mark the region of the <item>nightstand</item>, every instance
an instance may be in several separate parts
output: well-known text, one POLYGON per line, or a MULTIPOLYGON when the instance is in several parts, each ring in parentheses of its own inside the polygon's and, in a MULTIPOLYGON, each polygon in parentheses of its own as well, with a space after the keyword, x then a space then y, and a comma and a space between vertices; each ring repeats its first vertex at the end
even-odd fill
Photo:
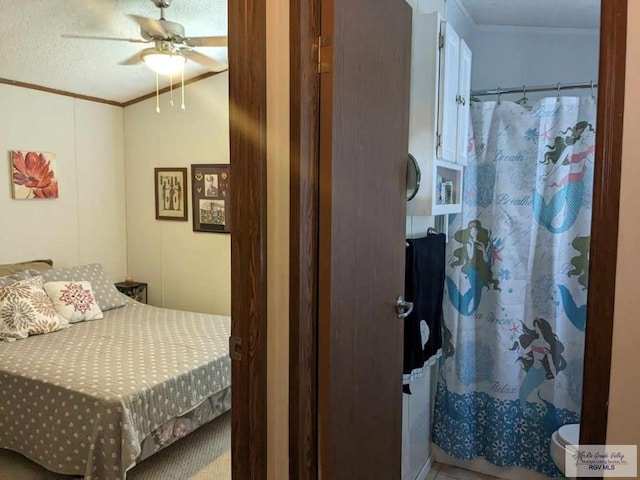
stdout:
POLYGON ((133 299, 142 303, 147 303, 147 283, 137 282, 119 282, 114 284, 117 290, 133 299))

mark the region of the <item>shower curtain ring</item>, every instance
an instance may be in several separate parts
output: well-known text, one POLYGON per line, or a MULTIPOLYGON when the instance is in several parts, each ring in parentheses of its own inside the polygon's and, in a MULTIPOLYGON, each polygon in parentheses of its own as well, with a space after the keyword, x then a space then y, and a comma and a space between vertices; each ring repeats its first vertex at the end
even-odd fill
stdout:
POLYGON ((590 81, 591 95, 592 99, 595 99, 595 95, 594 90, 593 80, 590 81))
POLYGON ((499 86, 497 90, 498 92, 497 104, 500 104, 501 100, 501 96, 502 92, 500 87, 499 86))
POLYGON ((557 86, 557 101, 560 101, 560 84, 558 81, 557 86))

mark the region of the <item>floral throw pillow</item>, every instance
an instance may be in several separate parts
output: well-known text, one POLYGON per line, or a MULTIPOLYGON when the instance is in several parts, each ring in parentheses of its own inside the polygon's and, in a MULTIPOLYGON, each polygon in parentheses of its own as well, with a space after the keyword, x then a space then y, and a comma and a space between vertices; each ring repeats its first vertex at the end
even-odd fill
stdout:
POLYGON ((97 263, 64 268, 55 268, 42 273, 45 283, 57 281, 87 281, 91 282, 93 292, 100 309, 104 312, 116 308, 124 306, 126 301, 116 288, 101 264, 97 263))
POLYGON ((9 341, 26 338, 30 335, 35 335, 49 333, 68 326, 68 322, 57 314, 50 299, 43 288, 43 278, 39 276, 15 282, 0 289, 0 340, 9 341))
POLYGON ((98 305, 90 282, 86 281, 57 281, 44 283, 44 289, 51 300, 56 312, 70 323, 74 323, 86 320, 103 319, 103 313, 98 305))

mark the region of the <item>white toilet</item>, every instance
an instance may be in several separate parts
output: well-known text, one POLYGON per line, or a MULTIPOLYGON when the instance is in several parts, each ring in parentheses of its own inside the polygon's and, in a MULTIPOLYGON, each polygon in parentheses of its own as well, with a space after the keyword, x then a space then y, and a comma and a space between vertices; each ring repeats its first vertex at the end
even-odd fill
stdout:
POLYGON ((567 450, 574 454, 579 441, 580 424, 568 424, 561 427, 551 436, 550 449, 551 456, 557 466, 564 475, 566 473, 565 462, 565 453, 567 450))

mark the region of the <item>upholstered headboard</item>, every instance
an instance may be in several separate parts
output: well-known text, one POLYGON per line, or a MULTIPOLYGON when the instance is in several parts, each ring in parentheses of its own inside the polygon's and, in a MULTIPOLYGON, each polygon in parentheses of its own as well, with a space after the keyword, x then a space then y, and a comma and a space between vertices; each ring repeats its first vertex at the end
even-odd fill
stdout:
POLYGON ((21 272, 27 270, 35 270, 41 272, 51 269, 53 265, 53 261, 50 259, 44 259, 42 260, 34 260, 23 262, 11 264, 0 265, 0 277, 10 275, 21 272))

